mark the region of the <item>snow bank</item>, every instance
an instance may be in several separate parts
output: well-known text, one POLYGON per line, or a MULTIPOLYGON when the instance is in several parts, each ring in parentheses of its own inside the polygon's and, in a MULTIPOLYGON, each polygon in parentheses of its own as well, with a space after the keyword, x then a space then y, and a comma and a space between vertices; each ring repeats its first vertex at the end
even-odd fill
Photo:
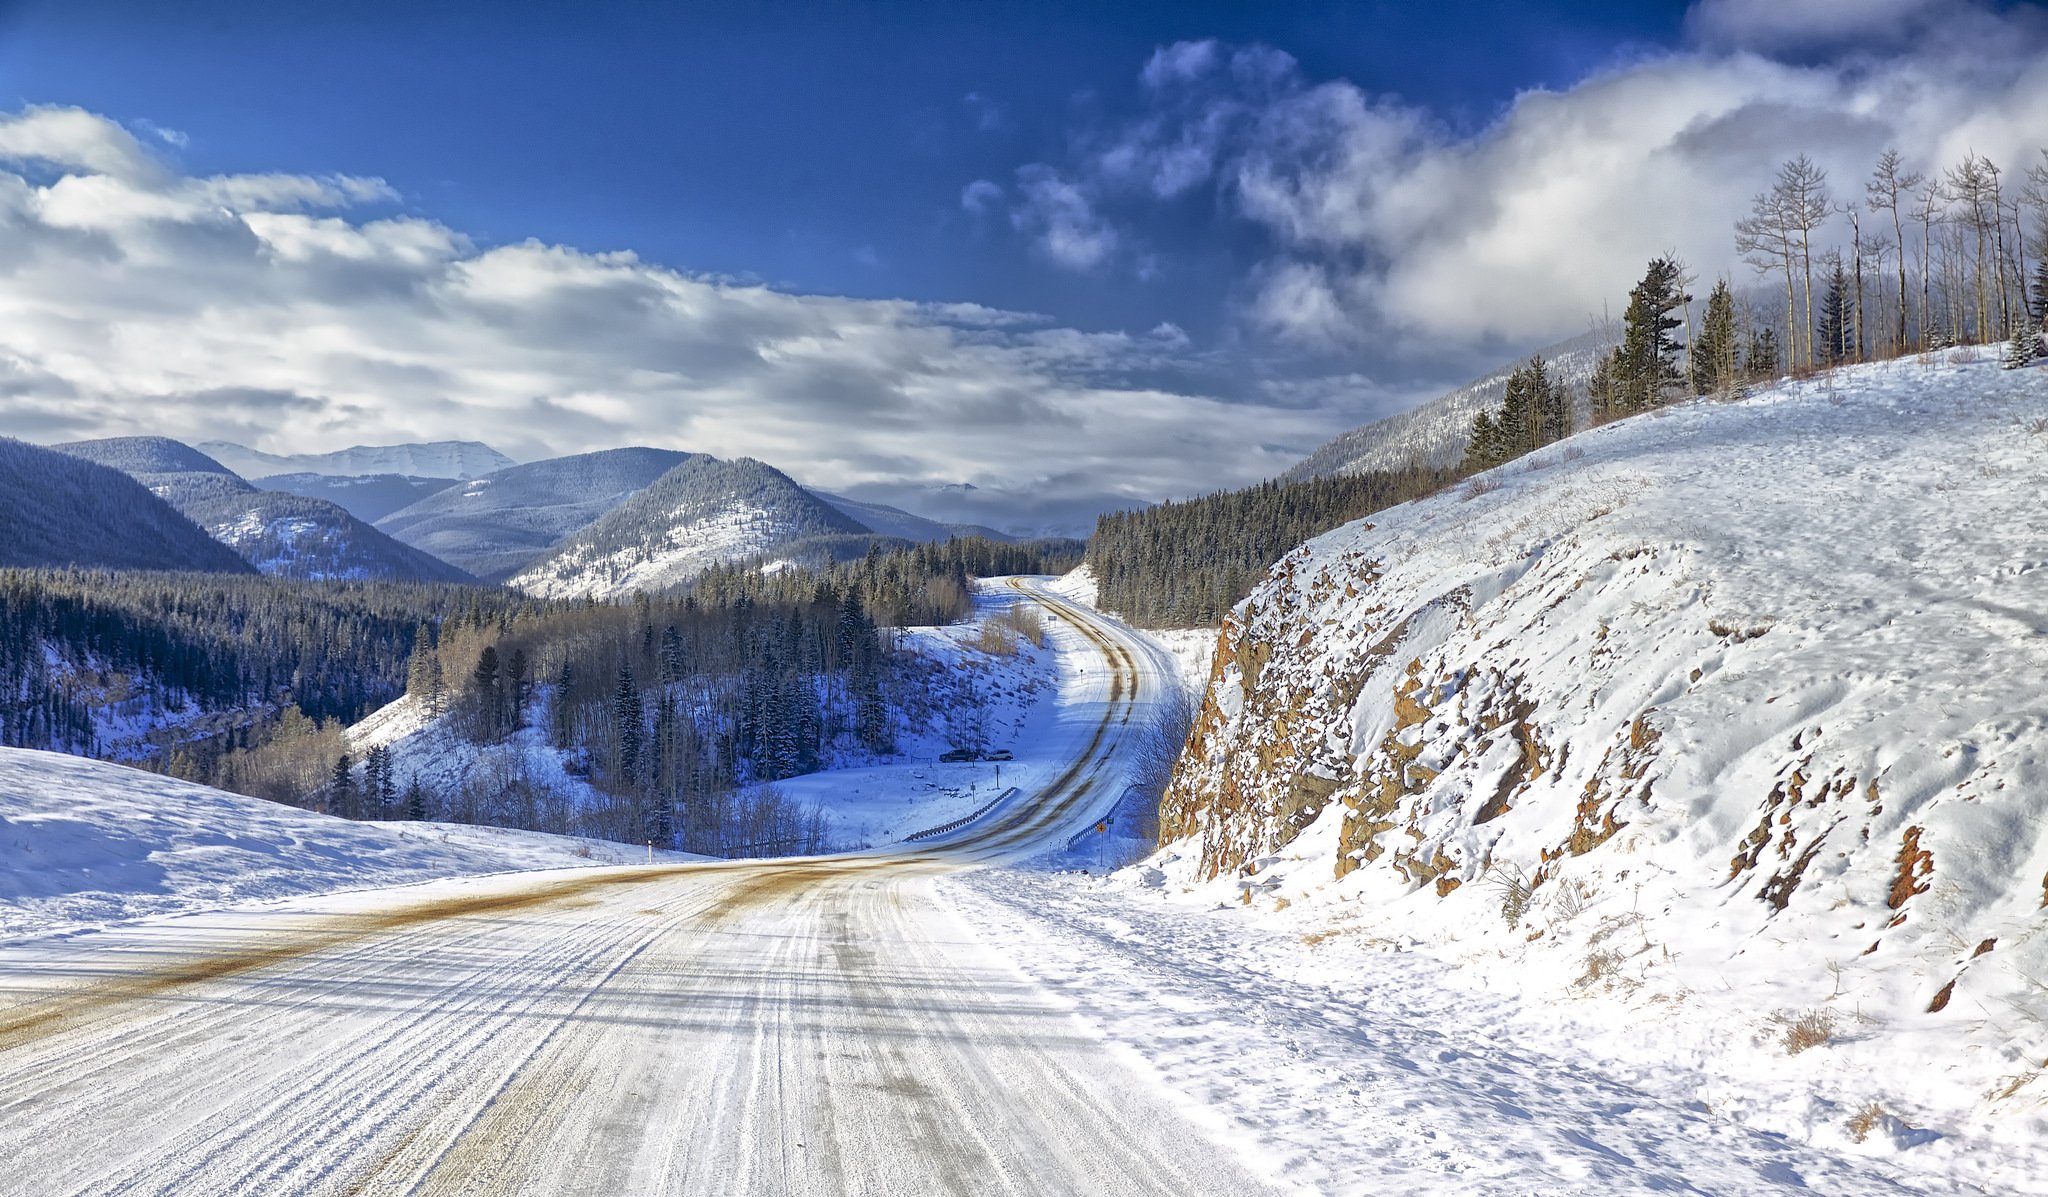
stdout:
POLYGON ((1583 1042, 1685 1062, 1707 1076, 1701 1099, 1769 1128, 1859 1151, 1963 1155, 1986 1140, 2037 1156, 2048 1130, 2048 562, 2048 370, 1910 360, 1841 371, 1732 405, 1694 405, 1595 430, 1441 495, 1346 526, 1293 552, 1227 622, 1197 734, 1161 813, 1176 842, 1144 877, 1183 901, 1246 903, 1299 932, 1349 943, 1362 971, 1385 944, 1410 944, 1456 965, 1457 983, 1574 1000, 1555 1007, 1583 1042))
POLYGON ((100 762, 40 751, 0 748, 0 940, 95 929, 134 919, 255 901, 410 883, 445 877, 642 861, 646 853, 628 847, 547 835, 458 825, 352 822, 100 762))

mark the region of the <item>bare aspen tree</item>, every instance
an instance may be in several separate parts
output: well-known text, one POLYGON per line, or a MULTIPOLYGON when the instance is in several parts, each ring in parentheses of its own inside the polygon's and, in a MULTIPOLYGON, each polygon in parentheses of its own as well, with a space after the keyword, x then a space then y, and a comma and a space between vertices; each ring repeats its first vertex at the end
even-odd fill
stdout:
POLYGON ((1796 251, 1778 192, 1758 193, 1753 199, 1750 216, 1737 222, 1735 244, 1738 253, 1759 274, 1780 273, 1785 287, 1786 352, 1788 365, 1798 346, 1796 331, 1797 307, 1794 286, 1794 270, 1796 251))
POLYGON ((1864 267, 1865 245, 1860 225, 1861 210, 1854 202, 1841 204, 1837 210, 1848 218, 1851 228, 1853 291, 1850 318, 1854 360, 1865 361, 1864 320, 1864 267))
POLYGON ((1803 154, 1781 166, 1776 187, 1783 195, 1781 202, 1791 229, 1798 234, 1803 285, 1804 325, 1807 366, 1815 365, 1812 259, 1812 235, 1824 225, 1833 209, 1826 186, 1826 174, 1803 154))
POLYGON ((1900 207, 1901 196, 1912 192, 1924 182, 1922 174, 1901 170, 1902 160, 1897 150, 1887 149, 1881 155, 1871 177, 1866 184, 1866 202, 1871 211, 1889 211, 1893 225, 1893 236, 1898 248, 1896 352, 1904 352, 1907 344, 1907 264, 1900 207))
POLYGON ((1931 319, 1931 263, 1933 223, 1943 215, 1943 202, 1939 186, 1928 182, 1917 194, 1913 217, 1921 225, 1920 318, 1919 343, 1923 349, 1928 346, 1931 319))
POLYGON ((1974 300, 1974 338, 1980 342, 1988 338, 1993 316, 1991 298, 1992 269, 1987 259, 1992 255, 1994 240, 1993 226, 1996 209, 1996 168, 1987 160, 1970 151, 1959 165, 1944 172, 1942 185, 1949 198, 1959 206, 1959 216, 1968 229, 1969 241, 1961 246, 1965 275, 1962 284, 1974 300))

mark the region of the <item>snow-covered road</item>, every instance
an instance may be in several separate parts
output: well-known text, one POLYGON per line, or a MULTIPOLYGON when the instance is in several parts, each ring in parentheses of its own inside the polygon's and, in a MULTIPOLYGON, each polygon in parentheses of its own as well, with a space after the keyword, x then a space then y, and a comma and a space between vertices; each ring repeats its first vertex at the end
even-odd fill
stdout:
POLYGON ((1124 735, 1161 679, 1156 653, 1138 637, 1034 587, 1034 597, 1061 614, 1058 635, 1085 638, 1101 658, 1080 673, 1048 738, 1066 759, 986 818, 917 849, 800 861, 585 870, 442 882, 148 922, 77 939, 31 943, 0 951, 0 1191, 11 1194, 119 1193, 1258 1192, 1265 1186, 1236 1163, 1213 1114, 1175 1097, 1131 1051, 1114 1048, 935 895, 934 878, 967 864, 1029 854, 1061 842, 1114 796, 1124 735))
POLYGON ((1247 925, 1239 911, 1178 908, 1040 869, 985 868, 1058 849, 1116 801, 1132 739, 1175 667, 1158 645, 1029 581, 1016 583, 1049 609, 1063 676, 1059 699, 1005 778, 1023 791, 960 831, 892 850, 802 860, 574 869, 449 879, 155 919, 0 947, 0 1194, 1047 1193, 1249 1194, 1277 1190, 1368 1194, 1871 1193, 2035 1191, 1995 1181, 1996 1168, 1919 1178, 1907 1160, 1861 1159, 1748 1128, 1703 1100, 1685 1060, 1587 1050, 1514 1000, 1462 992, 1419 956, 1309 951, 1294 937, 1247 925))

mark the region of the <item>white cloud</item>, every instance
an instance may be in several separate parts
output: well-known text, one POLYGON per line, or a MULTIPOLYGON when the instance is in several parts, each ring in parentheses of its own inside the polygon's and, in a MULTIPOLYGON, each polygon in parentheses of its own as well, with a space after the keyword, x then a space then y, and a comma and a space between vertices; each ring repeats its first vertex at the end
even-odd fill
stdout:
POLYGON ((1029 233, 1040 250, 1057 265, 1076 270, 1089 270, 1101 265, 1118 249, 1119 235, 1095 209, 1092 199, 1085 189, 1049 168, 1034 166, 1019 172, 1019 199, 1010 216, 1014 226, 1029 233))
POLYGON ((1004 190, 997 184, 987 179, 976 179, 963 188, 960 201, 962 208, 971 213, 980 214, 987 212, 1001 203, 1004 197, 1004 190))
MULTIPOLYGON (((767 459, 818 485, 845 489, 972 481, 997 503, 1055 483, 1085 503, 1153 500, 1266 477, 1343 425, 1335 404, 1283 408, 1192 382, 1186 334, 1167 324, 1147 334, 1085 333, 983 306, 802 295, 668 270, 627 253, 593 253, 533 242, 482 248, 448 227, 410 215, 358 216, 349 206, 390 198, 379 181, 272 175, 187 178, 122 154, 128 135, 106 119, 67 110, 55 124, 35 110, 0 122, 0 146, 63 172, 55 178, 0 171, 0 431, 47 440, 131 433, 242 440, 275 451, 319 450, 361 442, 478 437, 525 457, 643 443, 767 459)), ((1114 243, 1050 176, 1037 182, 1049 252, 1083 265, 1111 253, 1114 243)))
POLYGON ((77 169, 129 180, 147 179, 159 174, 159 166, 125 128, 76 107, 32 106, 19 113, 0 115, 0 161, 33 162, 61 169, 77 169))
POLYGON ((1262 238, 1261 261, 1244 276, 1241 309, 1252 326, 1319 349, 1372 347, 1412 362, 1542 343, 1584 331, 1588 318, 1620 300, 1649 257, 1673 249, 1705 275, 1736 269, 1729 227, 1783 159, 1806 152, 1831 171, 1839 193, 1855 197, 1877 153, 1892 146, 1930 174, 1974 151, 2011 168, 2032 163, 2048 136, 2048 19, 2026 7, 2003 12, 1969 0, 1702 0, 1690 17, 1694 48, 1632 59, 1560 91, 1527 91, 1478 132, 1452 131, 1420 107, 1339 80, 1311 82, 1279 51, 1188 42, 1157 51, 1141 70, 1143 108, 1124 121, 1077 131, 1071 161, 1028 168, 1137 230, 1145 226, 1133 207, 1208 189, 1237 236, 1262 238), (1826 46, 1838 52, 1820 59, 1774 56, 1760 50, 1826 46), (1941 36, 1891 38, 1938 21, 1941 36))

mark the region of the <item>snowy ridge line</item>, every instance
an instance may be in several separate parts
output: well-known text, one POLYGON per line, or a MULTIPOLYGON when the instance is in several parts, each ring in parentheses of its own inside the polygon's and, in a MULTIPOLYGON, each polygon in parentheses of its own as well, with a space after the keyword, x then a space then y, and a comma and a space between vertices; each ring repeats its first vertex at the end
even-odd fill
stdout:
POLYGON ((991 811, 998 805, 1020 792, 1018 787, 1011 787, 983 806, 969 814, 944 824, 916 832, 903 838, 906 843, 942 835, 959 829, 979 819, 991 811))

